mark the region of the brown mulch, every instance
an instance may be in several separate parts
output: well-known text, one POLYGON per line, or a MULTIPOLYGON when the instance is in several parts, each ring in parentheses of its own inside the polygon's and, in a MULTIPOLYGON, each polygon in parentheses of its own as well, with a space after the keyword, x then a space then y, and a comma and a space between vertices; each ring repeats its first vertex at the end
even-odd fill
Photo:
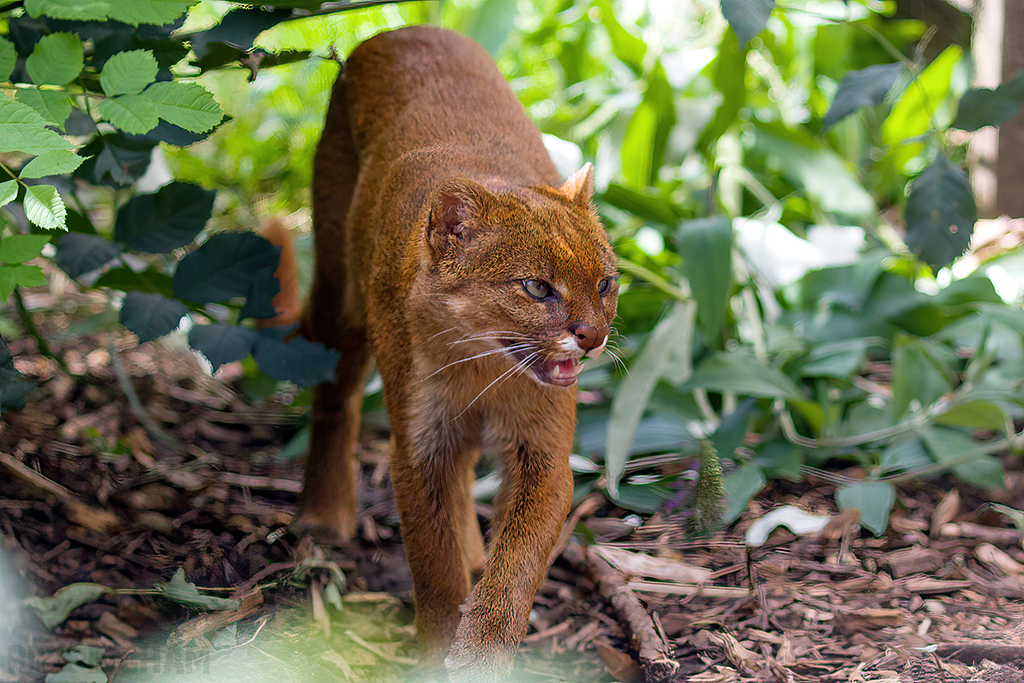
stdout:
MULTIPOLYGON (((278 455, 303 424, 302 410, 289 407, 289 395, 256 401, 245 398, 243 377, 209 378, 189 351, 167 344, 137 345, 131 334, 95 332, 54 344, 78 378, 68 378, 26 338, 11 344, 19 370, 42 383, 23 410, 4 414, 0 436, 0 548, 26 595, 47 596, 68 585, 90 581, 118 591, 79 607, 59 626, 48 630, 26 618, 0 659, 0 681, 40 681, 64 667, 62 653, 84 643, 102 649, 102 669, 111 680, 124 680, 132 662, 154 642, 213 652, 219 632, 233 628, 233 653, 250 649, 291 666, 259 640, 267 633, 315 633, 329 644, 312 655, 338 680, 379 680, 382 664, 409 671, 411 585, 401 548, 394 505, 388 489, 386 436, 370 428, 363 437, 360 541, 346 548, 324 550, 287 532, 301 478, 301 463, 278 455), (234 609, 200 614, 151 593, 181 567, 188 581, 240 601, 234 609), (387 615, 386 634, 371 642, 331 607, 337 568, 351 591, 343 601, 348 617, 367 620, 387 615), (337 655, 338 638, 346 638, 361 655, 337 655)), ((945 477, 903 483, 888 532, 878 539, 860 530, 855 518, 837 513, 828 481, 773 482, 725 536, 703 541, 687 540, 681 520, 662 513, 640 520, 592 495, 580 503, 568 525, 584 525, 589 548, 568 535, 540 593, 517 669, 523 680, 896 681, 1024 683, 1024 557, 1021 534, 983 504, 990 499, 1024 509, 1024 474, 1018 457, 1006 457, 1008 491, 975 492, 945 477), (752 520, 783 504, 835 517, 821 533, 799 537, 779 529, 762 548, 746 548, 742 537, 752 520)), ((68 323, 50 312, 45 323, 57 331, 68 323)), ((477 507, 485 522, 489 508, 477 507)))

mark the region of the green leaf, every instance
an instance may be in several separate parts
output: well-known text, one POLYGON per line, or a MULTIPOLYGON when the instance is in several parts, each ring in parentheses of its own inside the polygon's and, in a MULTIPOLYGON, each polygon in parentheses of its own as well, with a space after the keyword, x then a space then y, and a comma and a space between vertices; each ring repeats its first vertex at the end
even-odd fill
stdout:
POLYGON ((201 133, 211 129, 223 119, 223 112, 211 93, 198 84, 172 81, 152 84, 142 94, 155 104, 157 113, 160 118, 194 133, 201 133))
POLYGON ((899 334, 894 338, 892 353, 892 387, 893 391, 892 414, 894 422, 903 416, 912 402, 916 402, 919 408, 929 405, 953 389, 953 379, 950 368, 945 367, 933 353, 936 349, 932 343, 903 334, 899 334))
POLYGON ((5 38, 0 37, 0 82, 5 82, 9 80, 12 74, 16 63, 17 55, 15 47, 13 43, 5 38))
POLYGON ((116 0, 25 0, 25 8, 29 15, 37 19, 42 15, 54 19, 76 20, 83 21, 103 21, 107 19, 111 3, 116 0))
POLYGON ((722 522, 727 525, 738 519, 745 509, 750 500, 766 485, 766 479, 761 468, 753 464, 748 463, 741 466, 723 478, 723 484, 726 492, 727 506, 722 515, 722 522))
POLYGON ((188 309, 184 304, 157 294, 134 291, 126 293, 122 306, 119 319, 121 324, 136 335, 141 343, 152 341, 169 333, 178 327, 182 318, 188 313, 188 309))
POLYGON ((888 482, 864 481, 851 484, 835 490, 835 500, 840 510, 855 509, 860 511, 860 525, 877 536, 882 535, 888 526, 889 516, 896 499, 895 488, 888 482))
POLYGON ((0 207, 4 206, 17 198, 18 191, 18 184, 16 180, 10 180, 8 181, 0 182, 0 207))
POLYGON ((59 671, 55 673, 50 673, 45 676, 44 683, 108 683, 108 678, 105 672, 101 668, 87 667, 75 663, 71 663, 66 665, 59 671))
POLYGON ((15 95, 16 100, 30 106, 49 122, 62 128, 71 112, 72 108, 72 102, 70 97, 67 93, 59 91, 43 90, 36 88, 19 88, 15 95))
POLYGON ((53 186, 46 185, 27 186, 23 204, 28 220, 34 224, 47 229, 65 229, 66 209, 58 192, 53 186))
POLYGON ((472 23, 467 31, 467 35, 472 38, 487 50, 492 56, 496 56, 514 27, 518 11, 517 3, 506 0, 486 0, 475 9, 472 23))
POLYGON ((96 107, 97 114, 123 131, 130 134, 143 134, 155 128, 159 122, 158 107, 147 97, 140 94, 134 95, 121 95, 103 100, 96 107))
POLYGON ((958 431, 942 427, 923 427, 918 432, 929 452, 936 462, 951 466, 952 471, 961 479, 977 487, 985 489, 999 489, 1005 487, 1004 470, 999 460, 985 453, 974 439, 958 431))
POLYGON ((47 176, 69 174, 81 165, 85 158, 70 150, 53 150, 39 155, 33 159, 20 170, 19 177, 23 179, 42 178, 47 176))
POLYGON ((77 35, 70 33, 54 33, 40 38, 26 60, 25 66, 29 76, 36 85, 48 84, 62 86, 78 77, 84 65, 84 53, 81 40, 77 35))
POLYGON ((806 397, 790 379, 774 368, 767 366, 748 352, 740 350, 733 352, 719 352, 704 359, 695 369, 693 376, 681 389, 685 391, 700 387, 719 392, 733 392, 740 395, 770 398, 781 398, 793 401, 805 401, 806 397))
POLYGON ((47 629, 51 629, 64 622, 73 611, 82 605, 94 601, 103 596, 112 592, 110 588, 99 584, 91 583, 74 583, 60 589, 52 596, 47 598, 33 597, 25 599, 22 603, 34 611, 47 629))
POLYGON ((137 272, 125 266, 118 266, 105 271, 94 283, 93 287, 105 287, 124 292, 138 291, 148 293, 162 294, 167 297, 173 296, 173 281, 172 277, 153 266, 137 272))
POLYGON ((166 253, 192 243, 211 217, 216 193, 193 184, 180 182, 173 182, 162 187, 155 193, 133 197, 118 212, 114 233, 115 239, 128 245, 131 249, 152 253, 166 253))
POLYGON ((945 412, 936 418, 936 423, 953 427, 965 427, 978 430, 987 430, 997 432, 1005 428, 1007 416, 1004 410, 995 403, 981 400, 977 400, 958 405, 945 412))
POLYGON ((607 429, 607 450, 605 458, 608 475, 608 491, 613 496, 617 495, 618 483, 624 469, 636 431, 655 385, 662 375, 668 364, 673 351, 689 347, 688 337, 692 334, 692 303, 676 304, 670 315, 660 322, 648 338, 643 348, 631 364, 630 372, 622 382, 613 399, 607 429))
POLYGON ((38 256, 44 247, 51 239, 51 235, 17 234, 0 239, 0 263, 7 264, 21 264, 38 256))
POLYGON ((183 567, 177 569, 170 582, 157 582, 155 587, 159 594, 170 600, 194 609, 205 610, 230 610, 237 609, 239 605, 239 599, 228 599, 204 595, 199 592, 195 584, 186 581, 183 567))
POLYGON ((251 282, 254 275, 268 268, 275 269, 279 259, 278 250, 265 239, 253 233, 244 232, 214 234, 200 247, 183 258, 179 263, 174 276, 174 292, 177 297, 200 303, 221 302, 234 297, 243 297, 249 295, 251 282))
POLYGON ((682 225, 677 234, 679 253, 683 255, 682 271, 689 283, 691 292, 697 305, 697 321, 709 347, 721 349, 723 340, 722 331, 725 312, 733 279, 732 264, 733 232, 732 223, 727 217, 719 216, 689 221, 682 225))
POLYGON ((18 264, 0 266, 0 304, 6 302, 16 287, 32 287, 45 286, 47 282, 42 270, 39 266, 18 264))
POLYGON ((944 155, 940 154, 911 184, 905 214, 907 224, 904 241, 911 252, 934 268, 950 264, 965 252, 970 243, 977 215, 976 204, 965 173, 944 155))
POLYGON ((104 92, 109 98, 117 95, 138 94, 156 79, 158 68, 157 62, 152 52, 148 50, 132 50, 117 53, 110 57, 104 65, 100 77, 100 83, 104 92))
POLYGON ((741 48, 745 48, 748 42, 765 28, 771 13, 775 6, 775 0, 720 0, 722 12, 726 20, 735 33, 741 48))
POLYGON ((62 657, 66 662, 79 664, 90 667, 97 667, 101 665, 105 650, 99 647, 80 644, 71 650, 61 654, 62 657))
POLYGON ((56 243, 56 252, 54 259, 58 266, 67 273, 70 277, 75 278, 101 267, 119 255, 122 251, 121 246, 101 236, 70 232, 61 236, 56 243))
POLYGON ((319 342, 310 342, 299 335, 286 341, 284 338, 291 330, 261 329, 252 354, 261 371, 275 379, 289 381, 301 387, 312 386, 335 379, 339 356, 338 352, 327 348, 319 342))
POLYGON ((111 19, 136 26, 141 24, 164 25, 174 21, 199 0, 110 0, 111 6, 109 13, 111 19))
POLYGON ((257 341, 257 331, 236 325, 215 323, 206 325, 196 325, 189 332, 188 339, 190 346, 204 355, 210 362, 215 373, 223 364, 243 359, 251 354, 257 341))
POLYGON ((628 66, 637 75, 641 75, 644 71, 644 58, 646 54, 647 47, 645 42, 625 29, 617 19, 611 3, 606 0, 597 0, 593 5, 600 10, 600 20, 609 35, 615 57, 628 66))
POLYGON ((1010 80, 993 89, 987 88, 972 88, 963 94, 958 106, 957 115, 952 127, 972 132, 986 126, 999 126, 1018 114, 1024 101, 1024 72, 1019 72, 1010 80))
POLYGON ((45 128, 48 124, 41 115, 29 106, 0 96, 0 153, 13 152, 22 152, 36 155, 55 149, 71 149, 68 141, 58 134, 45 128))
POLYGON ((873 106, 882 103, 896 81, 904 66, 899 63, 868 66, 864 69, 851 71, 844 75, 831 105, 823 119, 823 132, 850 114, 861 108, 873 106))
POLYGON ((659 61, 646 76, 646 87, 642 100, 630 120, 622 143, 622 169, 625 179, 635 187, 641 188, 653 184, 663 163, 670 132, 676 121, 674 94, 663 67, 659 61))
POLYGON ((716 110, 712 120, 701 134, 697 147, 706 154, 712 152, 715 144, 737 119, 739 113, 747 103, 748 91, 746 80, 748 70, 747 61, 747 47, 740 49, 734 32, 726 32, 723 36, 716 56, 710 65, 712 82, 716 91, 722 94, 722 101, 716 110))
POLYGON ((800 368, 800 374, 804 377, 825 377, 846 378, 856 375, 865 363, 870 340, 863 338, 856 338, 833 342, 829 342, 813 346, 810 351, 808 360, 800 368))

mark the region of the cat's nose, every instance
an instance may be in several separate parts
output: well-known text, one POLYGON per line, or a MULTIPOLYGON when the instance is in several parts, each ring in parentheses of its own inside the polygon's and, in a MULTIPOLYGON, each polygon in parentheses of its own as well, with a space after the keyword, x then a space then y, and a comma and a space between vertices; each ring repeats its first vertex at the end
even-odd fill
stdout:
POLYGON ((574 336, 578 344, 585 352, 589 352, 601 345, 604 341, 605 334, 598 330, 595 326, 584 323, 571 325, 569 330, 574 336))

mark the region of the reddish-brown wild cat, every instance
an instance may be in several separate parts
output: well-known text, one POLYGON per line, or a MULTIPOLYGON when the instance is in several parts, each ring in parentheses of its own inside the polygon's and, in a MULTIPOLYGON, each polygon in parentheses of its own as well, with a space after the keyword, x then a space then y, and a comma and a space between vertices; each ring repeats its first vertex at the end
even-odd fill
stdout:
POLYGON ((616 260, 591 203, 592 173, 590 165, 562 182, 532 123, 484 50, 469 39, 439 28, 418 26, 381 34, 355 48, 335 86, 314 168, 315 279, 300 325, 303 334, 341 352, 335 381, 315 389, 312 440, 295 528, 335 541, 350 538, 355 531, 356 475, 354 454, 365 372, 373 354, 383 378, 392 434, 391 476, 400 512, 403 539, 414 581, 418 638, 429 664, 445 664, 451 681, 481 683, 505 679, 527 624, 532 601, 571 501, 572 477, 568 463, 576 421, 576 378, 585 360, 603 351, 617 306, 616 260), (503 477, 486 552, 470 496, 474 466, 485 443, 500 452, 503 477))

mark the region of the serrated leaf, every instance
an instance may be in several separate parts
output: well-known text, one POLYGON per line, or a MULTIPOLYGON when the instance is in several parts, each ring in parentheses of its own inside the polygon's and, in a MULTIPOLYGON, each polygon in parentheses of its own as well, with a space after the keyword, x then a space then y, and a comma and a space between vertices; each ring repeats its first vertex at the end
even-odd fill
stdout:
POLYGON ((211 216, 216 192, 189 183, 173 182, 160 188, 156 193, 134 197, 121 208, 116 219, 114 235, 115 239, 126 244, 132 249, 152 253, 165 253, 190 244, 203 229, 211 216))
POLYGON ((84 52, 81 40, 77 35, 70 33, 54 33, 43 37, 37 43, 26 61, 25 66, 29 76, 36 85, 48 84, 62 86, 78 77, 84 65, 84 52))
POLYGON ((977 215, 975 201, 965 173, 941 153, 911 184, 905 213, 906 225, 904 241, 908 249, 933 268, 941 267, 951 263, 964 253, 970 243, 977 215))
POLYGON ((61 175, 71 173, 81 165, 85 158, 70 150, 53 150, 37 156, 24 166, 19 173, 19 177, 23 179, 41 178, 53 175, 61 175))
POLYGON ((30 16, 37 18, 42 15, 55 19, 87 21, 102 21, 107 19, 110 6, 112 0, 25 0, 25 8, 30 16))
POLYGON ((189 343, 192 348, 202 353, 210 362, 215 373, 223 364, 243 359, 251 354, 257 341, 257 334, 254 330, 236 325, 216 323, 205 325, 197 325, 190 330, 188 337, 189 343))
POLYGON ((155 587, 159 594, 175 602, 195 609, 208 610, 228 610, 237 609, 239 605, 239 600, 222 598, 200 594, 195 584, 185 580, 184 568, 179 568, 173 576, 170 582, 157 582, 155 587))
POLYGON ((972 88, 965 92, 959 103, 955 120, 952 127, 972 132, 986 126, 998 126, 1017 115, 1024 101, 1024 72, 1020 72, 1012 79, 993 89, 987 88, 972 88))
POLYGON ((30 287, 45 286, 47 282, 42 270, 39 266, 19 264, 0 266, 0 305, 6 302, 16 287, 30 287))
POLYGON ((888 526, 890 512, 895 502, 896 496, 894 486, 887 482, 865 481, 851 484, 835 490, 835 500, 840 510, 855 509, 860 511, 860 524, 876 536, 883 534, 888 526))
POLYGON ((51 239, 50 235, 16 234, 0 239, 0 263, 7 264, 21 264, 38 256, 44 247, 51 239))
POLYGON ((62 128, 71 112, 72 108, 72 102, 69 96, 64 92, 59 91, 43 90, 36 88, 19 88, 15 95, 16 100, 31 107, 49 122, 62 128))
POLYGON ((148 98, 139 94, 133 95, 121 95, 103 100, 96 107, 97 114, 123 131, 130 134, 143 134, 155 128, 159 122, 156 105, 148 98))
POLYGON ((850 114, 861 108, 873 106, 880 104, 892 88, 903 68, 903 64, 895 63, 870 66, 864 69, 847 72, 841 81, 832 103, 823 120, 823 130, 826 130, 850 114))
POLYGON ((5 38, 0 37, 0 82, 4 82, 9 80, 13 72, 17 57, 16 49, 13 43, 5 38))
POLYGON ((110 57, 104 65, 100 77, 100 84, 105 94, 109 97, 117 95, 138 94, 156 79, 158 68, 157 62, 152 52, 148 50, 133 50, 117 53, 110 57))
POLYGON ((18 183, 14 180, 10 180, 8 181, 0 182, 0 207, 5 205, 16 199, 18 192, 18 183))
POLYGON ((25 599, 22 604, 32 609, 37 615, 47 629, 51 629, 64 622, 73 611, 82 605, 94 601, 100 597, 113 591, 109 588, 100 584, 90 583, 74 583, 60 589, 52 596, 47 598, 33 597, 25 599))
POLYGON ((235 297, 243 297, 249 295, 252 275, 268 268, 277 268, 278 250, 265 239, 253 233, 238 232, 216 234, 180 261, 174 275, 174 292, 176 297, 200 303, 219 302, 235 297))
POLYGON ((34 224, 46 229, 65 229, 66 208, 56 188, 49 185, 34 185, 26 187, 23 204, 28 220, 34 224))
POLYGON ((337 351, 327 348, 319 342, 312 342, 298 336, 285 341, 283 331, 268 329, 261 330, 252 353, 257 364, 263 372, 274 379, 290 381, 301 387, 314 386, 323 382, 334 380, 338 362, 340 356, 337 351))
POLYGON ((55 149, 71 149, 68 141, 58 134, 46 128, 48 122, 32 108, 22 103, 11 100, 5 97, 0 97, 0 153, 13 152, 23 152, 36 155, 55 149))
POLYGON ((111 19, 136 26, 141 24, 164 25, 174 21, 199 0, 111 0, 111 7, 108 13, 111 19))
POLYGON ((140 343, 152 341, 169 333, 178 327, 182 318, 188 313, 188 309, 184 304, 157 294, 134 291, 126 293, 119 316, 120 323, 138 337, 140 343))
POLYGON ((201 133, 211 129, 223 119, 223 113, 219 105, 210 92, 198 84, 171 81, 152 84, 143 92, 143 96, 147 97, 155 104, 157 113, 160 118, 194 133, 201 133))
POLYGON ((737 37, 741 49, 743 49, 750 40, 761 32, 766 26, 771 13, 775 6, 775 0, 721 0, 721 7, 723 15, 737 37))
POLYGON ((56 249, 54 260, 60 268, 66 272, 70 277, 75 278, 101 267, 119 255, 122 251, 121 246, 101 236, 70 232, 61 236, 55 245, 56 249))
POLYGON ((682 225, 677 234, 679 253, 683 255, 683 273, 690 285, 690 289, 697 306, 697 322, 705 338, 705 343, 711 348, 722 349, 722 329, 730 288, 733 282, 732 263, 733 233, 732 222, 726 217, 720 216, 689 221, 682 225))

